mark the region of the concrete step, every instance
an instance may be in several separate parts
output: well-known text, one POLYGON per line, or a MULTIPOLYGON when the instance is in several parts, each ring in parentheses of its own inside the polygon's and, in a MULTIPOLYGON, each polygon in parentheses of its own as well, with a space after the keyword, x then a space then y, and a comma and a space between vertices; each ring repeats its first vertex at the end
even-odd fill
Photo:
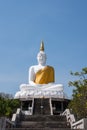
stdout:
POLYGON ((47 128, 45 127, 50 128, 70 128, 70 125, 68 124, 64 121, 60 122, 62 121, 48 121, 44 122, 44 121, 39 122, 35 121, 34 122, 30 121, 31 122, 27 121, 22 121, 19 126, 22 128, 37 128, 35 127, 40 128, 47 128))
MULTIPOLYGON (((73 130, 73 129, 69 128, 7 128, 4 130, 73 130)), ((86 129, 79 129, 81 130, 85 130, 86 129)), ((78 129, 74 129, 75 130, 80 130, 78 129)))
POLYGON ((21 118, 22 121, 38 121, 36 122, 43 121, 66 121, 66 117, 65 116, 55 115, 32 115, 34 116, 31 115, 27 116, 29 115, 26 116, 21 118))
POLYGON ((20 122, 17 123, 17 127, 20 128, 20 127, 23 128, 33 128, 33 129, 37 127, 38 128, 42 128, 40 129, 45 128, 54 128, 52 129, 57 128, 70 128, 70 126, 68 122, 66 121, 66 117, 65 116, 55 115, 35 115, 31 116, 32 115, 28 116, 25 116, 21 118, 20 122))

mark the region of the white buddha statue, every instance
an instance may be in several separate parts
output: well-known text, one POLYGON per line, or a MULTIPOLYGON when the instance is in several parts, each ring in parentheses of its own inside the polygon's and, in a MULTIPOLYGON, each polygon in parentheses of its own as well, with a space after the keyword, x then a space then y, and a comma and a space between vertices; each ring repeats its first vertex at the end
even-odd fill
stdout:
POLYGON ((63 95, 63 85, 61 84, 56 84, 54 83, 55 79, 54 74, 54 68, 50 66, 46 65, 46 61, 47 57, 44 51, 44 44, 42 41, 41 44, 40 51, 37 56, 38 64, 38 65, 31 66, 29 69, 29 84, 21 84, 20 86, 20 90, 22 90, 16 93, 15 98, 19 98, 31 96, 39 97, 40 96, 48 96, 46 95, 51 96, 52 94, 56 96, 57 96, 58 93, 62 93, 63 95))

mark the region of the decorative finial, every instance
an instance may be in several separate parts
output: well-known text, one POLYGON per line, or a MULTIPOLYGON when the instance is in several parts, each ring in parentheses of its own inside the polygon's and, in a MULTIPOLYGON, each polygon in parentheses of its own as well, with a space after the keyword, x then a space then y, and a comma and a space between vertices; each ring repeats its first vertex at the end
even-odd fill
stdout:
POLYGON ((44 51, 44 42, 42 41, 41 40, 40 51, 44 51))

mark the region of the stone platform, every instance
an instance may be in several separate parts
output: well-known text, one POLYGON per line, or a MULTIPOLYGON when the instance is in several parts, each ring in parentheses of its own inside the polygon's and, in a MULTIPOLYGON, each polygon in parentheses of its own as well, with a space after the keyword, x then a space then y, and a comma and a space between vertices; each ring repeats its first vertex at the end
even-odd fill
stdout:
POLYGON ((69 99, 57 98, 33 98, 35 99, 31 98, 32 99, 28 98, 30 99, 21 99, 21 108, 22 112, 26 115, 58 115, 62 113, 67 107, 70 100, 69 99))

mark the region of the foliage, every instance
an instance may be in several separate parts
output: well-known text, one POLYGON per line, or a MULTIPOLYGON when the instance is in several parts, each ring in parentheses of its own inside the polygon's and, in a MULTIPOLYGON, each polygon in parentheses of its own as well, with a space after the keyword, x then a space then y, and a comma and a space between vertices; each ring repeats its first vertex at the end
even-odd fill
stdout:
POLYGON ((69 105, 69 109, 70 107, 76 116, 78 120, 79 119, 87 117, 87 67, 83 68, 81 72, 74 72, 76 73, 71 72, 71 75, 76 76, 80 79, 71 82, 70 80, 69 85, 70 86, 74 86, 75 88, 73 91, 72 98, 73 96, 73 98, 70 103, 69 105))
POLYGON ((14 97, 10 94, 4 93, 0 93, 0 97, 6 98, 10 99, 14 97))
POLYGON ((20 101, 16 99, 11 98, 12 96, 8 94, 0 94, 0 116, 4 116, 11 117, 14 112, 15 112, 18 107, 20 107, 20 101), (3 95, 4 95, 4 96, 3 97, 3 95))

